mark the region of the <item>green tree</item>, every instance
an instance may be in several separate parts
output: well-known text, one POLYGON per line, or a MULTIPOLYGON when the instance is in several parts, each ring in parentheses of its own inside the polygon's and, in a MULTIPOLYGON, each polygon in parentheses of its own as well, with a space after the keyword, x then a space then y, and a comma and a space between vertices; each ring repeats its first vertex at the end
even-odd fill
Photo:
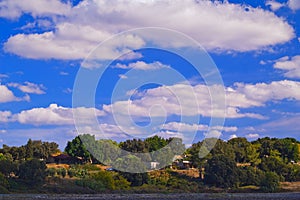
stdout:
POLYGON ((244 138, 234 138, 230 140, 229 139, 228 143, 232 148, 235 154, 235 161, 238 163, 245 163, 247 159, 247 151, 246 151, 248 147, 249 147, 251 143, 246 140, 248 139, 244 138))
POLYGON ((217 155, 212 157, 212 159, 208 160, 207 164, 205 168, 205 173, 204 182, 209 185, 225 188, 230 188, 235 187, 239 183, 238 174, 238 169, 235 162, 232 158, 223 156, 221 155, 217 155))
POLYGON ((106 140, 102 139, 95 142, 95 144, 92 148, 91 152, 93 155, 93 157, 102 163, 106 165, 111 165, 114 161, 115 163, 116 159, 120 157, 121 150, 116 142, 111 140, 106 140))
POLYGON ((3 191, 3 188, 1 188, 2 187, 6 188, 4 189, 5 193, 9 193, 8 192, 6 189, 9 189, 10 185, 8 180, 6 176, 1 173, 0 173, 0 193, 4 192, 3 191))
POLYGON ((43 182, 46 176, 46 167, 47 169, 45 162, 41 161, 37 159, 30 159, 32 160, 28 160, 21 164, 19 168, 19 172, 18 174, 20 179, 22 179, 28 181, 32 184, 39 184, 43 182))
POLYGON ((276 172, 278 174, 282 175, 284 178, 287 175, 288 171, 287 165, 283 162, 281 157, 277 156, 269 156, 271 157, 266 157, 262 158, 261 164, 259 166, 260 169, 266 172, 276 172))
POLYGON ((148 147, 148 151, 151 152, 156 151, 164 147, 168 144, 167 140, 158 136, 152 136, 154 137, 150 137, 146 139, 145 140, 146 146, 148 147))
POLYGON ((261 181, 261 177, 265 176, 264 175, 264 172, 261 170, 251 166, 246 166, 244 167, 240 167, 239 170, 239 175, 238 173, 239 179, 239 186, 248 186, 250 185, 259 186, 261 181))
POLYGON ((33 158, 33 143, 31 139, 29 139, 27 143, 25 149, 26 147, 26 151, 25 158, 28 159, 33 158))
POLYGON ((258 166, 261 162, 261 160, 259 150, 261 145, 259 144, 250 144, 250 145, 246 147, 246 162, 250 163, 252 167, 253 166, 255 167, 258 166))
POLYGON ((17 171, 17 164, 9 160, 0 160, 0 172, 6 176, 7 177, 9 177, 11 173, 16 173, 17 171))
POLYGON ((276 192, 279 188, 280 183, 279 182, 280 179, 278 175, 274 172, 266 172, 265 176, 264 177, 261 182, 260 187, 263 191, 268 192, 276 192))
POLYGON ((69 155, 73 157, 80 157, 84 159, 84 161, 88 161, 91 162, 92 156, 82 141, 81 138, 85 138, 86 139, 89 137, 93 137, 93 136, 86 134, 87 135, 78 136, 74 138, 70 143, 70 140, 67 144, 66 149, 65 147, 65 152, 69 155))
POLYGON ((146 167, 144 163, 139 157, 132 155, 127 155, 116 160, 116 162, 112 164, 113 168, 114 168, 120 171, 119 173, 130 182, 132 186, 140 186, 146 183, 148 183, 149 177, 147 173, 146 172, 146 167))

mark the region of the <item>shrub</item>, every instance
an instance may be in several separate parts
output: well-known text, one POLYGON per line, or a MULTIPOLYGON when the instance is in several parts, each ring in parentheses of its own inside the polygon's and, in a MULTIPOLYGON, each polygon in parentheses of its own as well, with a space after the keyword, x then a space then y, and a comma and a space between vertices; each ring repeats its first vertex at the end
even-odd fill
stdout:
POLYGON ((74 169, 70 168, 69 170, 68 168, 68 174, 70 178, 74 177, 76 175, 76 171, 74 169))
POLYGON ((4 187, 5 188, 9 188, 9 183, 6 177, 1 173, 0 174, 0 186, 4 187))
POLYGON ((56 174, 56 169, 54 168, 51 168, 47 169, 47 175, 51 177, 54 177, 56 174))
POLYGON ((279 184, 280 177, 274 172, 266 172, 265 176, 264 177, 261 182, 260 186, 262 191, 267 192, 276 192, 279 188, 280 182, 279 184))

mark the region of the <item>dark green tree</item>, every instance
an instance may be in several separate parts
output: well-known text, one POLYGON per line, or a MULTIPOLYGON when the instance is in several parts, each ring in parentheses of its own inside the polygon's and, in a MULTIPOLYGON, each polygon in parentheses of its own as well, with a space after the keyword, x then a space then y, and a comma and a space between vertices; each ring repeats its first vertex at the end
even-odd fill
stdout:
POLYGON ((279 182, 280 179, 278 175, 274 172, 266 172, 266 173, 261 182, 260 186, 263 191, 268 192, 276 192, 279 188, 280 183, 279 182))
POLYGON ((205 168, 205 175, 204 182, 209 185, 218 187, 227 188, 231 188, 236 187, 239 181, 238 174, 238 169, 235 162, 232 158, 223 156, 221 155, 215 155, 217 156, 213 156, 210 160, 209 159, 205 168))
POLYGON ((33 158, 33 150, 34 152, 33 145, 33 141, 30 139, 29 139, 25 147, 26 149, 25 158, 28 159, 33 158))
POLYGON ((20 165, 18 174, 20 179, 26 180, 27 181, 31 183, 29 184, 39 184, 44 182, 46 175, 46 167, 47 169, 45 162, 41 161, 37 159, 32 159, 26 161, 20 165))

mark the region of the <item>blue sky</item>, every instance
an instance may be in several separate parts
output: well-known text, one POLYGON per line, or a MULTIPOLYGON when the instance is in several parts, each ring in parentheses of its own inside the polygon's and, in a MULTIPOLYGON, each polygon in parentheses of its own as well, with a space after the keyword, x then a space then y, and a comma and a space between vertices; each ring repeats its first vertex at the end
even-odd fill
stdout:
POLYGON ((261 137, 294 137, 300 140, 300 0, 273 0, 183 1, 153 1, 63 0, 1 0, 0 6, 0 144, 21 145, 31 138, 58 142, 63 150, 65 143, 80 133, 89 133, 119 141, 133 137, 143 138, 156 134, 166 137, 177 136, 182 137, 187 145, 200 140, 207 136, 217 136, 225 140, 234 137, 245 137, 251 140, 261 137), (220 75, 222 80, 209 85, 206 80, 210 73, 220 75), (211 113, 212 97, 225 104, 216 106, 214 114, 211 113), (196 67, 190 62, 189 57, 203 64, 196 67), (200 51, 191 44, 191 39, 201 45, 200 51), (185 58, 175 53, 180 52, 189 52, 185 58), (86 73, 85 79, 79 80, 80 73, 86 73), (217 124, 210 124, 212 118, 219 120, 217 124), (91 83, 95 84, 95 91, 89 88, 91 83), (197 71, 199 67, 206 72, 202 74, 197 71), (200 52, 204 54, 198 57, 192 56, 200 52), (104 70, 103 63, 111 63, 104 70), (215 90, 220 95, 210 96, 215 90), (210 57, 213 62, 203 62, 210 57), (74 123, 73 112, 77 118, 74 123), (153 29, 144 27, 158 27, 153 29), (137 29, 145 31, 131 31, 137 29), (101 69, 104 73, 100 76, 101 69))

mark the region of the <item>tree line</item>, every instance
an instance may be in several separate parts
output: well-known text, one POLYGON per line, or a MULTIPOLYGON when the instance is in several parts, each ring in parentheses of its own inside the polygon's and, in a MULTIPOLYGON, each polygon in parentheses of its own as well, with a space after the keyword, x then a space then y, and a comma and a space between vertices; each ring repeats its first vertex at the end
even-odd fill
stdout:
POLYGON ((64 150, 65 153, 73 157, 80 157, 85 163, 110 165, 113 169, 120 169, 112 175, 106 172, 90 175, 80 167, 72 167, 68 170, 62 170, 56 171, 52 169, 47 169, 46 164, 47 159, 52 155, 60 152, 56 143, 52 142, 33 141, 29 139, 26 145, 18 147, 11 147, 4 145, 0 152, 0 191, 9 188, 13 180, 21 180, 27 184, 39 184, 44 182, 46 177, 59 174, 64 178, 67 174, 70 178, 77 174, 81 181, 77 181, 79 185, 95 188, 100 187, 105 188, 107 181, 112 184, 109 188, 125 188, 150 184, 166 187, 182 187, 182 184, 178 184, 179 179, 175 179, 174 172, 169 169, 172 164, 174 157, 179 154, 184 155, 183 159, 189 161, 190 167, 198 169, 200 173, 205 176, 192 181, 182 181, 186 185, 194 184, 196 188, 211 187, 215 187, 227 189, 248 186, 256 186, 260 188, 264 191, 272 192, 278 190, 280 181, 300 181, 300 166, 298 163, 300 159, 299 148, 299 143, 296 139, 290 138, 279 139, 266 137, 250 142, 245 138, 236 138, 226 141, 214 138, 209 138, 194 144, 190 147, 186 149, 181 139, 177 138, 169 138, 167 139, 156 136, 145 139, 134 139, 128 140, 118 143, 112 140, 96 140, 94 136, 87 134, 79 136, 68 142, 64 150), (151 162, 159 163, 158 169, 163 167, 165 172, 158 178, 147 172, 150 168, 145 164, 151 162), (213 148, 209 153, 208 148, 215 143, 213 148), (199 156, 202 150, 204 157, 199 156), (129 173, 131 172, 142 172, 140 173, 129 173), (124 187, 119 186, 122 183, 124 187))

